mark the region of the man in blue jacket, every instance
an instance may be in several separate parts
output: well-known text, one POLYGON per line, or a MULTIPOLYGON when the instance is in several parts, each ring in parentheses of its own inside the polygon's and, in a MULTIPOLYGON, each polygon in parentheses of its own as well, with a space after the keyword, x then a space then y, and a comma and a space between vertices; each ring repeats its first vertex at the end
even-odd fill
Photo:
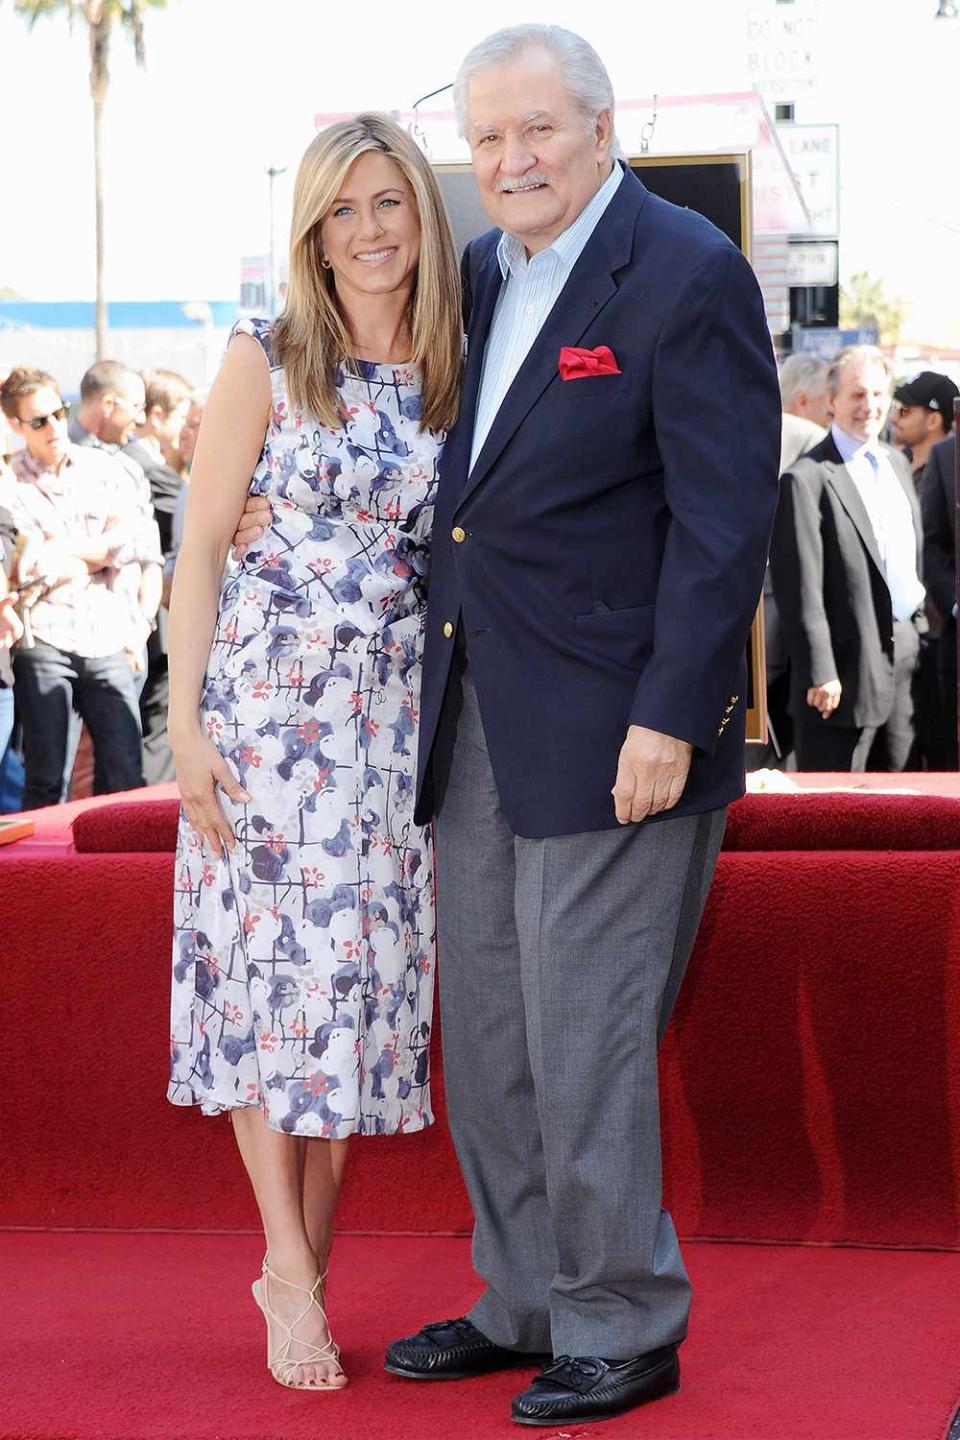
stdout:
POLYGON ((612 86, 587 42, 555 26, 519 26, 490 37, 467 56, 454 87, 458 114, 493 231, 471 244, 463 262, 472 308, 461 416, 446 444, 436 511, 421 711, 419 821, 436 817, 443 1038, 450 1124, 475 1214, 474 1263, 486 1287, 468 1317, 433 1325, 389 1347, 387 1369, 414 1378, 458 1378, 546 1356, 546 1367, 512 1403, 515 1421, 546 1426, 597 1420, 676 1389, 689 1303, 688 1283, 670 1216, 662 1210, 656 1054, 695 936, 721 841, 726 805, 744 790, 745 645, 761 587, 777 492, 781 405, 759 288, 742 253, 703 218, 654 198, 615 157, 612 86))

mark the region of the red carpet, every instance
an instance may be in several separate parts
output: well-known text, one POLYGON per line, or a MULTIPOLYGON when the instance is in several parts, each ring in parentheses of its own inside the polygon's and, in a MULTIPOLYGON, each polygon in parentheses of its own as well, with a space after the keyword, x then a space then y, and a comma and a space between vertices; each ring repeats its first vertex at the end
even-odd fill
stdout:
MULTIPOLYGON (((507 1373, 458 1384, 419 1385, 386 1376, 379 1367, 386 1342, 427 1320, 461 1312, 475 1292, 465 1240, 351 1237, 338 1241, 330 1306, 353 1384, 340 1396, 298 1396, 276 1386, 263 1367, 261 1323, 247 1288, 260 1260, 256 1242, 245 1235, 0 1235, 5 1300, 0 1328, 0 1440, 416 1440, 492 1440, 522 1433, 505 1418, 519 1375, 507 1373)), ((679 1395, 605 1425, 539 1432, 554 1440, 563 1432, 579 1440, 624 1437, 655 1440, 941 1440, 960 1391, 960 1255, 699 1244, 686 1247, 697 1298, 679 1395)))

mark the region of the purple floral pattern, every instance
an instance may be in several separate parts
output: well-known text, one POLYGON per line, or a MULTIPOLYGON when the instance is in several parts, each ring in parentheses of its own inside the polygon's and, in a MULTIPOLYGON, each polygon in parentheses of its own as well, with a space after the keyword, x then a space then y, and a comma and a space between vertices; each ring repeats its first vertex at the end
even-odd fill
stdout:
POLYGON ((442 436, 420 430, 420 382, 412 367, 361 364, 361 375, 341 374, 337 385, 343 425, 334 431, 291 410, 281 369, 272 362, 267 322, 244 320, 235 328, 260 340, 271 362, 273 412, 250 490, 271 497, 274 523, 225 581, 201 705, 202 721, 252 798, 242 807, 221 796, 238 841, 235 851, 218 863, 182 816, 176 858, 170 1101, 212 1113, 259 1104, 270 1127, 292 1134, 341 1138, 353 1133, 410 1132, 430 1124, 429 1053, 435 954, 432 856, 429 833, 413 822, 414 773, 428 542, 442 436))

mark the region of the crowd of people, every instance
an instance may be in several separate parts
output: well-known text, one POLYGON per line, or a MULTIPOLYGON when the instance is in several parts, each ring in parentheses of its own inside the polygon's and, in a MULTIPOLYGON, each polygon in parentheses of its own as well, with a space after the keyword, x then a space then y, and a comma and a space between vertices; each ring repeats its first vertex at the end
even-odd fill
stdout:
POLYGON ((928 369, 895 386, 890 361, 877 347, 863 346, 843 350, 829 361, 803 354, 790 355, 779 369, 783 408, 780 495, 765 593, 770 744, 757 762, 811 771, 957 769, 957 747, 953 415, 958 386, 947 376, 928 369))
MULTIPOLYGON (((928 370, 895 387, 890 362, 878 348, 857 346, 829 360, 807 352, 788 355, 779 367, 782 402, 781 499, 764 593, 769 741, 749 750, 748 765, 808 770, 957 769, 953 402, 960 390, 948 376, 928 370)), ((204 397, 182 375, 160 369, 144 376, 122 362, 97 362, 84 374, 75 411, 63 403, 56 379, 37 368, 15 367, 0 387, 4 425, 0 445, 0 534, 4 545, 0 590, 0 814, 67 800, 83 725, 93 742, 95 794, 173 779, 167 724, 167 605, 204 397)))
POLYGON ((0 812, 33 809, 67 800, 84 726, 93 746, 93 792, 108 793, 173 779, 173 762, 167 730, 166 620, 172 572, 183 521, 187 486, 204 400, 184 376, 162 369, 143 375, 121 362, 106 360, 92 365, 81 380, 79 402, 72 414, 54 377, 35 367, 14 367, 0 387, 4 426, 0 436, 0 535, 4 547, 0 584, 0 812))

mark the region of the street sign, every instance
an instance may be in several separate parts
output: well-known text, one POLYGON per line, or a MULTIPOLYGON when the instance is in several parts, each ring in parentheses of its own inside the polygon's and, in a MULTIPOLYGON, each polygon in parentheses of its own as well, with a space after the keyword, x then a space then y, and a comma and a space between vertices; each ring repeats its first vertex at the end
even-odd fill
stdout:
POLYGON ((828 358, 841 349, 858 345, 876 345, 878 338, 876 328, 864 327, 857 329, 841 329, 830 327, 816 327, 808 329, 795 329, 793 333, 793 352, 816 353, 828 358))
POLYGON ((837 125, 784 124, 776 127, 779 139, 811 218, 809 234, 815 237, 833 238, 839 234, 839 153, 837 125))
POLYGON ((810 242, 792 241, 787 252, 787 281, 790 286, 834 286, 838 280, 838 246, 836 241, 810 242))

